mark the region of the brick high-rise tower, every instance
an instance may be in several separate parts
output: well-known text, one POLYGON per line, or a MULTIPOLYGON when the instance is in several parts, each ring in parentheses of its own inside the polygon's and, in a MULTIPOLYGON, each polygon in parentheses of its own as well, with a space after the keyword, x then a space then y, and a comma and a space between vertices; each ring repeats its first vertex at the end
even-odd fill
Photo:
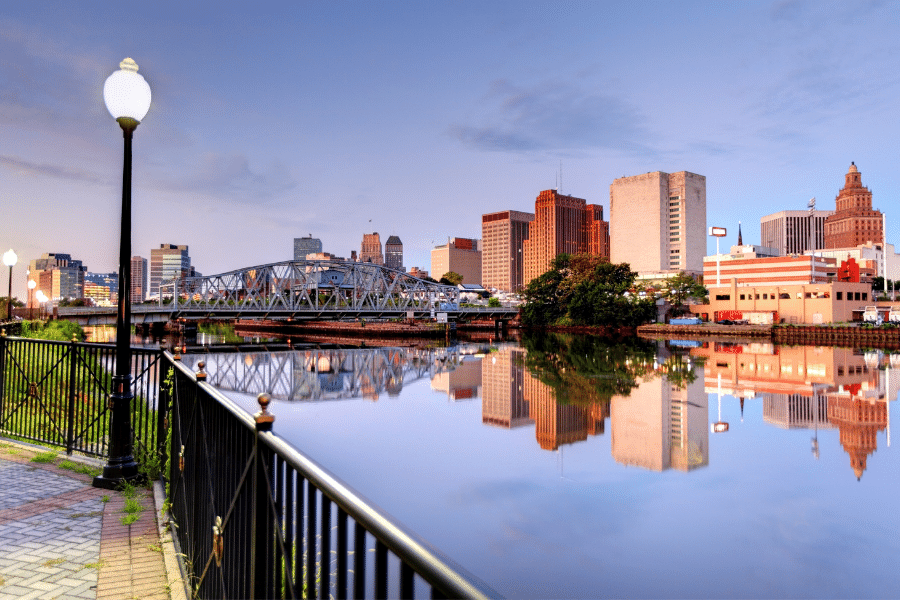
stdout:
POLYGON ((544 190, 538 196, 535 203, 535 220, 529 225, 528 238, 523 243, 524 275, 524 286, 548 270, 553 259, 561 253, 574 254, 591 252, 609 258, 608 234, 609 230, 608 223, 602 220, 603 215, 602 206, 589 204, 583 199, 561 194, 554 190, 544 190))
POLYGON ((359 262, 371 262, 378 265, 384 265, 384 256, 382 252, 382 247, 378 231, 371 234, 364 234, 361 247, 361 251, 359 255, 359 262))
POLYGON ((836 198, 836 212, 825 219, 824 242, 825 249, 840 248, 852 248, 869 242, 880 243, 884 242, 883 217, 880 211, 872 209, 872 192, 861 183, 861 175, 855 164, 852 163, 845 177, 845 184, 836 198))

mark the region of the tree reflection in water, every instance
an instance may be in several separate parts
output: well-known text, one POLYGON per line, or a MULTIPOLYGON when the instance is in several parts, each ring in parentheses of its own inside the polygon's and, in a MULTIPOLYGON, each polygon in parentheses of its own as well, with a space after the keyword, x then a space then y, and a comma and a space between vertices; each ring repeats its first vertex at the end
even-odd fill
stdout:
POLYGON ((544 333, 523 335, 522 345, 525 349, 524 366, 531 375, 552 389, 558 402, 562 404, 591 404, 610 401, 613 396, 628 396, 638 385, 639 378, 666 376, 671 384, 682 387, 696 378, 691 362, 684 353, 673 353, 663 361, 659 361, 657 343, 639 338, 612 339, 596 336, 544 333))

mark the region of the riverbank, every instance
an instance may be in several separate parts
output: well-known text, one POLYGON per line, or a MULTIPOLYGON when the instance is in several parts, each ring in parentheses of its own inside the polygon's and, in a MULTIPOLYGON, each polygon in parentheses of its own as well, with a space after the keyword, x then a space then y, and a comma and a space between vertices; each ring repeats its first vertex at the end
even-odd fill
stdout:
POLYGON ((886 349, 900 349, 900 328, 886 328, 862 327, 854 325, 722 325, 705 323, 698 325, 653 324, 638 326, 637 333, 643 337, 662 338, 740 338, 767 339, 779 344, 796 345, 826 345, 856 347, 874 347, 886 349))
POLYGON ((440 324, 432 322, 412 321, 367 322, 363 320, 347 322, 341 321, 309 321, 239 320, 234 323, 235 332, 239 335, 244 334, 254 334, 293 336, 327 336, 332 339, 343 338, 392 338, 396 339, 407 338, 443 338, 454 329, 454 323, 440 324))

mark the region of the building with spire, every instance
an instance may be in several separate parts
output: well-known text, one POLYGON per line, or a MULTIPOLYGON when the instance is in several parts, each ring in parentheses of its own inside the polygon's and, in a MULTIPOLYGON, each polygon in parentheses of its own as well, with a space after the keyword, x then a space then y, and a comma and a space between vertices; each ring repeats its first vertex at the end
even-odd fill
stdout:
POLYGON ((872 192, 861 183, 861 174, 853 161, 845 177, 845 184, 836 198, 836 211, 826 219, 824 225, 824 249, 855 247, 869 242, 884 243, 883 216, 881 212, 872 208, 872 192))

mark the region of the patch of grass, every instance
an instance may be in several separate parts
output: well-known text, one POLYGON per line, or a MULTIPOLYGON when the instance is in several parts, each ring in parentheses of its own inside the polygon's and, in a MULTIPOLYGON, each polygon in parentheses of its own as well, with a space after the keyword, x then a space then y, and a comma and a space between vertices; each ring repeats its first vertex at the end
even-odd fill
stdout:
POLYGON ((148 549, 155 552, 162 553, 162 548, 161 544, 157 543, 156 544, 152 544, 148 545, 148 549))
POLYGON ((1 574, 0 576, 0 586, 2 586, 6 584, 5 580, 1 574))
POLYGON ((132 485, 124 484, 122 492, 126 499, 123 511, 124 514, 121 520, 123 525, 130 525, 137 521, 140 517, 143 507, 138 500, 136 492, 132 485))
POLYGON ((44 562, 42 566, 47 567, 52 567, 60 565, 66 561, 66 557, 60 557, 58 558, 49 560, 44 562))
POLYGON ((101 567, 105 566, 106 562, 104 559, 100 559, 98 562, 92 563, 84 563, 79 570, 87 569, 90 568, 99 570, 101 567))
POLYGON ((110 496, 106 495, 104 495, 101 500, 102 500, 103 503, 106 503, 110 501, 110 496))
POLYGON ((99 475, 101 471, 99 468, 84 464, 78 463, 66 459, 57 464, 58 467, 72 471, 76 473, 94 476, 99 475))
POLYGON ((74 519, 84 517, 93 517, 102 515, 102 511, 91 511, 93 512, 81 513, 74 513, 68 516, 69 518, 74 519))
POLYGON ((58 456, 57 452, 51 450, 51 451, 42 452, 37 454, 30 459, 31 462, 44 463, 52 463, 58 456))
POLYGON ((21 451, 17 449, 12 448, 8 448, 3 452, 14 455, 18 455, 21 454, 21 451))

